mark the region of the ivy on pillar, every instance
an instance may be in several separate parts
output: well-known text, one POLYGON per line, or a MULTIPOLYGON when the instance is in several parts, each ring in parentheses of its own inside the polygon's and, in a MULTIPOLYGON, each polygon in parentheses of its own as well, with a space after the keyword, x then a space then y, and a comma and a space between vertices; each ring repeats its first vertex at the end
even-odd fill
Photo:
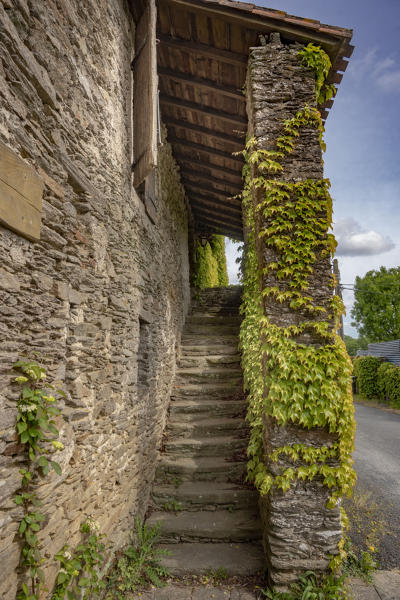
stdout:
POLYGON ((248 417, 251 427, 248 473, 260 492, 260 502, 264 531, 263 536, 271 583, 284 589, 306 570, 325 572, 339 567, 344 554, 342 533, 343 517, 340 507, 342 494, 350 494, 355 479, 351 456, 355 430, 350 382, 351 364, 342 341, 336 332, 343 308, 342 300, 334 295, 335 284, 330 263, 337 243, 331 233, 332 203, 329 193, 329 181, 323 178, 323 127, 317 104, 333 95, 335 89, 324 82, 330 67, 329 56, 318 46, 282 45, 278 34, 271 34, 269 42, 250 51, 246 88, 249 134, 245 152, 243 206, 245 218, 244 288, 241 344, 245 382, 249 401, 248 417))

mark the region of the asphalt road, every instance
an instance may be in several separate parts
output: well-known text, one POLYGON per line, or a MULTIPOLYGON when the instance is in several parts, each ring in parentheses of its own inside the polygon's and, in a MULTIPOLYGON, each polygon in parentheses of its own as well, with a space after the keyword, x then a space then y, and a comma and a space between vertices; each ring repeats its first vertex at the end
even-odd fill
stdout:
POLYGON ((351 507, 354 514, 350 516, 352 523, 351 537, 357 542, 363 542, 365 547, 369 545, 379 547, 378 559, 382 568, 400 567, 400 415, 380 408, 356 404, 356 415, 357 427, 354 458, 358 479, 351 507))

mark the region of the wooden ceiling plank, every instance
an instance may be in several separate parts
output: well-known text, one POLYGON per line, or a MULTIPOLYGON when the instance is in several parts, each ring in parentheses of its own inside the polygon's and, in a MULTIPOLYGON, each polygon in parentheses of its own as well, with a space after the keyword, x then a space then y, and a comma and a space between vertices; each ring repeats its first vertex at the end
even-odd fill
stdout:
POLYGON ((229 160, 237 162, 240 164, 243 164, 243 158, 239 156, 232 156, 231 153, 217 149, 213 147, 193 142, 189 140, 175 136, 169 135, 168 140, 172 145, 179 145, 187 147, 195 150, 212 154, 223 158, 229 160))
POLYGON ((166 0, 172 5, 184 5, 189 9, 196 11, 206 12, 211 16, 223 18, 232 23, 237 23, 243 27, 251 29, 257 29, 259 33, 264 33, 274 31, 279 31, 281 35, 286 36, 290 39, 301 42, 312 42, 322 44, 331 50, 335 50, 343 37, 351 37, 350 33, 346 36, 342 32, 341 34, 334 28, 324 28, 320 25, 316 23, 314 28, 305 27, 301 24, 288 23, 282 15, 275 18, 271 12, 268 15, 266 10, 262 8, 259 10, 249 10, 245 15, 243 10, 238 10, 234 7, 225 7, 220 4, 203 3, 195 0, 166 0))
POLYGON ((247 125, 247 118, 242 116, 223 112, 202 104, 199 104, 164 94, 160 94, 160 99, 161 105, 181 108, 189 110, 203 115, 210 116, 237 126, 241 124, 247 125))
MULTIPOLYGON (((214 208, 218 208, 224 211, 225 209, 232 214, 230 216, 237 218, 241 221, 242 217, 241 218, 242 213, 241 204, 231 203, 223 199, 215 197, 209 196, 211 195, 204 196, 202 192, 193 192, 188 194, 190 202, 196 202, 202 206, 206 207, 206 205, 216 205, 214 208)), ((212 209, 212 206, 208 207, 212 209)))
POLYGON ((199 78, 194 76, 179 72, 177 72, 171 69, 163 67, 159 67, 158 72, 161 76, 178 82, 187 84, 212 93, 229 97, 242 103, 245 103, 245 97, 241 91, 232 87, 221 85, 210 79, 199 78))
POLYGON ((221 218, 215 217, 193 209, 193 212, 195 219, 204 222, 211 224, 218 224, 226 227, 231 231, 235 231, 242 234, 241 226, 239 222, 231 222, 230 220, 224 219, 222 215, 221 218))
POLYGON ((231 175, 237 177, 241 177, 241 170, 237 170, 227 167, 213 163, 209 161, 198 160, 198 159, 193 160, 193 155, 189 156, 185 153, 177 151, 174 151, 173 154, 176 160, 181 160, 192 164, 199 169, 204 168, 213 169, 211 170, 217 171, 223 174, 231 175))
POLYGON ((230 51, 217 48, 210 45, 192 41, 188 41, 178 38, 162 34, 159 34, 160 43, 167 47, 207 57, 218 61, 222 60, 232 65, 239 66, 245 69, 247 65, 247 57, 245 54, 241 54, 230 51))
POLYGON ((243 232, 237 233, 239 232, 230 232, 227 228, 218 226, 207 226, 201 223, 196 223, 196 232, 200 235, 206 235, 204 236, 215 234, 220 234, 235 240, 243 241, 243 232))
POLYGON ((202 209, 217 213, 218 214, 224 214, 228 217, 230 217, 236 221, 242 222, 242 216, 241 212, 235 212, 227 210, 224 205, 214 203, 210 202, 206 204, 195 199, 191 199, 191 205, 194 210, 198 209, 200 210, 202 209))
MULTIPOLYGON (((182 169, 182 179, 191 183, 195 185, 198 184, 203 184, 204 181, 207 184, 211 184, 211 188, 214 185, 218 185, 230 188, 232 191, 231 195, 235 195, 241 192, 243 187, 241 183, 236 184, 227 180, 222 179, 205 174, 200 174, 194 171, 186 169, 182 169)), ((230 193, 229 191, 225 190, 220 190, 218 187, 216 191, 230 193)))
POLYGON ((213 194, 227 198, 231 198, 233 199, 236 194, 232 194, 228 192, 214 188, 212 185, 203 184, 194 182, 187 178, 183 172, 182 177, 182 181, 185 187, 189 187, 192 189, 213 193, 213 194))
POLYGON ((171 125, 174 129, 178 127, 190 131, 201 134, 213 139, 229 143, 236 146, 237 150, 242 150, 244 146, 244 139, 215 130, 194 124, 181 120, 182 119, 167 118, 164 122, 168 130, 171 125))

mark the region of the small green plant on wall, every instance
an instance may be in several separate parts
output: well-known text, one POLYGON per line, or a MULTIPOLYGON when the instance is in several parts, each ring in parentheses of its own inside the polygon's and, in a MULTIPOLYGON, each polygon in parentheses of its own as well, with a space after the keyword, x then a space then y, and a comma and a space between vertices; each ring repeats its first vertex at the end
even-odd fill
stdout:
POLYGON ((23 509, 23 515, 19 525, 18 532, 22 540, 21 561, 21 566, 27 571, 29 583, 22 583, 21 589, 17 596, 18 600, 37 600, 44 583, 44 573, 42 568, 44 561, 39 549, 40 545, 38 535, 42 524, 45 520, 45 516, 40 510, 40 502, 34 489, 41 476, 47 476, 52 469, 61 476, 61 467, 53 458, 53 454, 59 450, 63 449, 63 444, 57 440, 59 433, 55 424, 54 418, 60 414, 57 403, 56 397, 65 394, 60 390, 55 390, 53 386, 45 382, 46 376, 45 369, 35 362, 19 360, 13 367, 22 373, 14 380, 21 388, 17 406, 17 431, 19 443, 23 446, 27 462, 27 467, 20 469, 21 481, 21 488, 14 498, 14 502, 23 509))

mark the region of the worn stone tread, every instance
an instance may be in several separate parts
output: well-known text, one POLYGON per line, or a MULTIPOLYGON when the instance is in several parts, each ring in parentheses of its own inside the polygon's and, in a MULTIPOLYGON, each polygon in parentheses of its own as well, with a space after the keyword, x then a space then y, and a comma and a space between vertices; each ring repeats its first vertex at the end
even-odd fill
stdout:
POLYGON ((236 451, 247 447, 248 440, 230 436, 212 436, 214 437, 180 438, 172 440, 167 440, 164 445, 166 454, 182 456, 225 456, 228 458, 236 451))
POLYGON ((238 355, 238 344, 236 338, 236 343, 230 345, 226 344, 204 344, 200 346, 197 344, 182 344, 181 349, 181 356, 215 356, 238 355))
POLYGON ((244 418, 232 418, 226 417, 222 418, 218 416, 210 418, 210 413, 202 414, 200 413, 195 420, 189 421, 182 421, 182 414, 177 418, 170 418, 167 430, 168 436, 172 438, 180 437, 185 438, 190 438, 194 436, 202 436, 206 437, 213 436, 229 435, 233 432, 242 432, 248 430, 248 425, 244 418))
POLYGON ((229 575, 248 576, 253 575, 263 570, 264 566, 264 558, 261 545, 254 543, 212 543, 200 543, 164 544, 160 547, 168 551, 172 554, 162 559, 162 564, 168 568, 173 575, 183 576, 193 574, 198 575, 203 574, 211 569, 215 570, 222 566, 229 575))
POLYGON ((221 457, 182 457, 168 456, 163 454, 156 471, 158 478, 162 475, 177 475, 184 479, 207 481, 224 481, 229 482, 232 478, 235 482, 237 478, 245 475, 247 468, 247 462, 230 462, 221 457))
POLYGON ((259 540, 261 536, 261 525, 258 515, 255 510, 237 510, 232 513, 226 510, 218 510, 213 512, 201 511, 197 512, 195 517, 192 511, 183 511, 176 514, 168 512, 153 512, 148 520, 149 527, 161 523, 160 536, 162 541, 167 540, 171 542, 183 542, 191 540, 197 540, 239 542, 259 540))
POLYGON ((235 393, 242 390, 241 389, 241 380, 234 383, 230 382, 230 383, 225 382, 223 383, 216 382, 210 383, 184 383, 174 386, 172 396, 173 398, 189 396, 202 396, 211 397, 220 396, 222 398, 235 393))
POLYGON ((168 501, 175 500, 181 503, 185 510, 191 509, 204 510, 215 509, 216 506, 222 505, 231 509, 253 506, 255 507, 258 501, 258 494, 255 489, 247 488, 237 484, 222 482, 215 482, 211 485, 207 482, 198 481, 200 482, 184 482, 177 487, 174 485, 158 485, 153 492, 153 498, 156 503, 161 506, 168 501))
POLYGON ((208 415, 212 414, 216 416, 226 416, 245 415, 245 405, 242 400, 226 399, 211 403, 209 401, 209 397, 202 397, 194 399, 173 400, 170 405, 170 415, 183 415, 190 421, 198 419, 200 415, 208 415))

